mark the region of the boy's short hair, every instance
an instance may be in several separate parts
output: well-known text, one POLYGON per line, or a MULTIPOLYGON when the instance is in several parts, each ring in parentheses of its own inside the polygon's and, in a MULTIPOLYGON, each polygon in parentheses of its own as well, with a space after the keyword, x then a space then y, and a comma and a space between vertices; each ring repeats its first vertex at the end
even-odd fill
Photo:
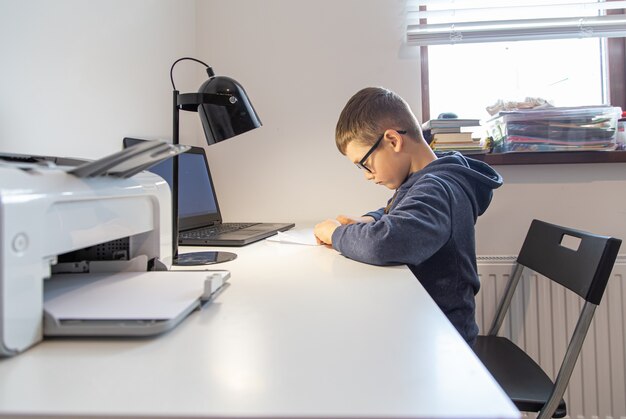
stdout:
POLYGON ((406 130, 409 137, 416 139, 423 139, 421 127, 406 101, 392 91, 381 87, 367 87, 354 94, 346 104, 339 117, 336 128, 336 145, 340 152, 345 155, 347 146, 350 142, 355 141, 365 145, 372 145, 386 129, 406 130))

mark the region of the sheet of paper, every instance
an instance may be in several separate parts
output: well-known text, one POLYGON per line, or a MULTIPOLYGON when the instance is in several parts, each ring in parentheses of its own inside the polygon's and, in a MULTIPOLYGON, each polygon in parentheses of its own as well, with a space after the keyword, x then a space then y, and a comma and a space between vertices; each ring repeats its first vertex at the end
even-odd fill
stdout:
POLYGON ((45 310, 57 319, 142 319, 149 320, 174 318, 191 305, 197 303, 205 292, 205 282, 216 272, 161 271, 163 272, 134 272, 56 275, 45 283, 44 304, 45 310))
POLYGON ((313 233, 313 228, 307 229, 294 229, 283 232, 278 232, 278 234, 270 237, 266 240, 275 242, 295 244, 308 245, 315 246, 319 245, 313 233))

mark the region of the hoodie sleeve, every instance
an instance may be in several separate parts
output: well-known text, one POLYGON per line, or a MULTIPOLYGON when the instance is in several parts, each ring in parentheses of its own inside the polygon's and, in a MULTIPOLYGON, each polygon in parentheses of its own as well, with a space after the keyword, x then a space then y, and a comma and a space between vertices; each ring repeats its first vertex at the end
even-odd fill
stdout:
MULTIPOLYGON (((380 208, 380 209, 373 211, 367 213, 363 215, 372 217, 376 221, 380 220, 385 213, 385 208, 380 208)), ((393 196, 388 200, 387 205, 390 205, 393 201, 394 197, 393 196)))
POLYGON ((371 216, 376 221, 380 220, 384 214, 384 208, 381 208, 375 211, 371 211, 363 215, 364 216, 371 216))
POLYGON ((409 264, 418 264, 427 259, 440 249, 449 240, 451 233, 451 215, 449 191, 444 184, 435 178, 429 177, 414 186, 402 197, 389 214, 383 215, 375 222, 353 224, 338 227, 332 235, 333 247, 347 257, 363 262, 378 265, 409 264))

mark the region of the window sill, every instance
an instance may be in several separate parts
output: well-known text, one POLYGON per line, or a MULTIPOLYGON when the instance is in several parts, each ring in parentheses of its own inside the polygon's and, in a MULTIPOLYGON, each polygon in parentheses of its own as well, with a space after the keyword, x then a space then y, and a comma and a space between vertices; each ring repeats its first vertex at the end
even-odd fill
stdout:
POLYGON ((468 157, 483 161, 491 165, 524 165, 547 164, 566 164, 589 163, 626 163, 626 151, 577 151, 573 152, 524 152, 498 153, 478 155, 468 155, 468 157))

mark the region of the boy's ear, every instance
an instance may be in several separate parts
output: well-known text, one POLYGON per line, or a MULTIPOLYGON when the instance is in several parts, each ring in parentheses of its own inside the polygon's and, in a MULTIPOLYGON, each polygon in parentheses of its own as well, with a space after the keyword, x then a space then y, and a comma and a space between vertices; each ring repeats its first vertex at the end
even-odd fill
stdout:
POLYGON ((395 151, 400 151, 403 149, 404 143, 404 139, 397 131, 393 130, 388 130, 385 132, 385 136, 389 143, 393 147, 395 151))

